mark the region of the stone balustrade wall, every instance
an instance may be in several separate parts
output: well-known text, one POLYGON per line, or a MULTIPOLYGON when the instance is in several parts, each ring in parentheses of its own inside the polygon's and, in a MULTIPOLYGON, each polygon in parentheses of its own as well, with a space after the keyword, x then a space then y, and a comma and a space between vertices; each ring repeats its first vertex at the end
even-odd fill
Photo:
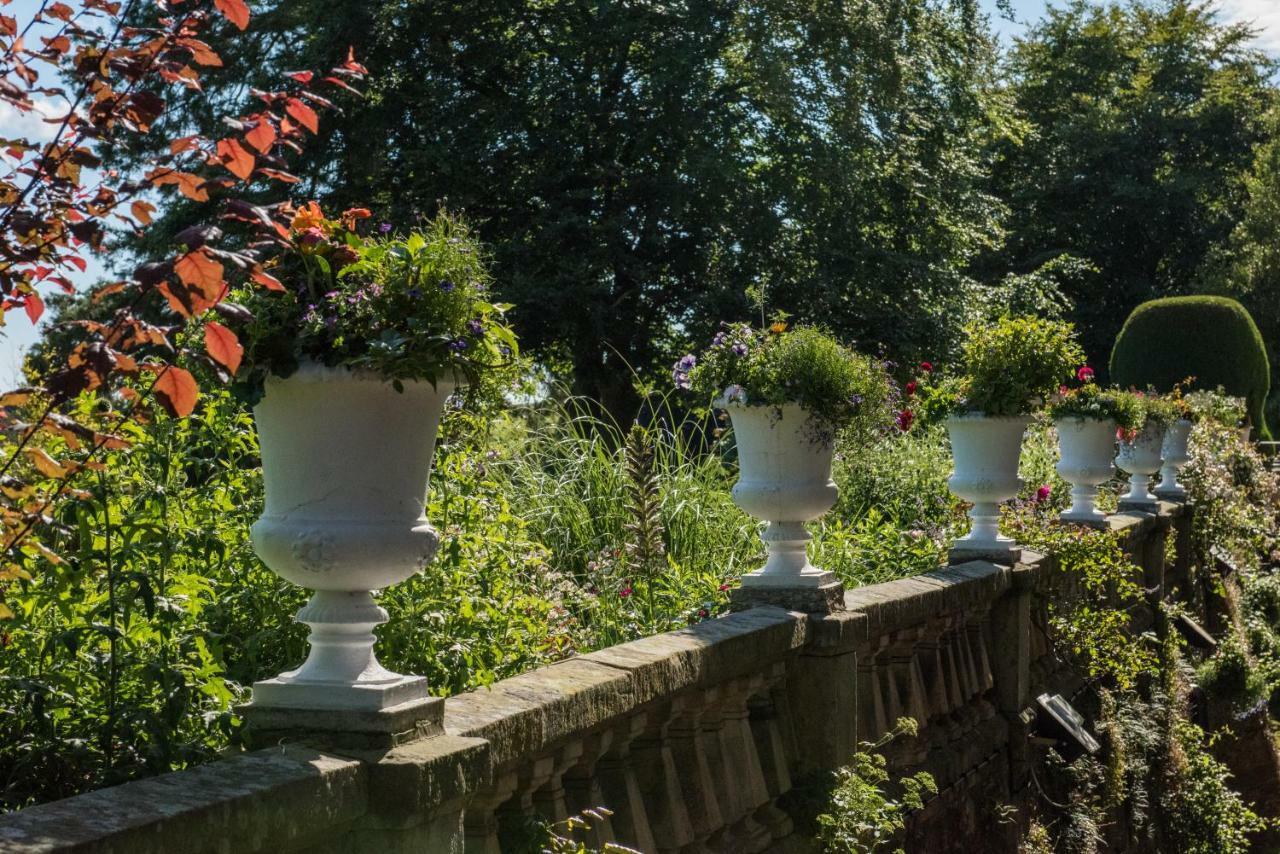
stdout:
MULTIPOLYGON (((443 734, 380 749, 290 739, 207 765, 0 816, 0 852, 72 851, 128 854, 223 852, 452 852, 467 854, 523 851, 530 822, 566 817, 600 805, 613 812, 583 836, 594 847, 613 840, 647 853, 807 851, 796 829, 806 783, 847 762, 859 743, 881 737, 902 716, 916 719, 919 733, 886 749, 894 774, 928 770, 941 790, 912 820, 908 851, 1015 851, 1019 827, 1000 806, 1018 806, 1029 792, 1034 697, 1046 691, 1072 698, 1083 685, 1054 655, 1046 633, 1048 605, 1071 588, 1051 556, 1028 554, 1013 568, 977 561, 846 592, 844 611, 811 615, 765 606, 567 660, 446 700, 443 734)), ((1144 573, 1142 581, 1153 601, 1186 581, 1186 547, 1175 566, 1166 566, 1164 540, 1173 528, 1185 539, 1189 520, 1182 506, 1162 505, 1159 514, 1119 514, 1110 519, 1144 573)), ((1133 613, 1138 630, 1152 619, 1151 607, 1133 613)))

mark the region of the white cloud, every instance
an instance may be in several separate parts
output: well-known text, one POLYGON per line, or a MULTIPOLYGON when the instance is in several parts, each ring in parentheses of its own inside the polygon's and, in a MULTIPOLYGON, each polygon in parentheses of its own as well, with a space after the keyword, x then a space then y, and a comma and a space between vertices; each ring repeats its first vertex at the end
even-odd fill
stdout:
POLYGON ((28 112, 22 111, 7 101, 0 101, 0 137, 9 138, 25 138, 33 142, 46 142, 50 140, 58 126, 44 121, 45 118, 56 118, 65 114, 65 102, 37 98, 33 100, 35 110, 28 112))
POLYGON ((1239 22, 1249 23, 1258 32, 1255 41, 1257 47, 1274 55, 1280 55, 1280 0, 1221 0, 1220 5, 1223 20, 1234 23, 1239 22))

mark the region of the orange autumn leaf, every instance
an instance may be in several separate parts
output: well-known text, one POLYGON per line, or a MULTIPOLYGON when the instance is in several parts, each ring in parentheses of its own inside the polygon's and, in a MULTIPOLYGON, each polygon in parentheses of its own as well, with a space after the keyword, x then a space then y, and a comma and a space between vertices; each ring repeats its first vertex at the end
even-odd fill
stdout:
POLYGON ((275 128, 264 115, 258 122, 245 136, 246 141, 261 153, 268 153, 277 138, 275 128))
POLYGON ((205 324, 205 348, 211 358, 228 369, 233 376, 237 371, 243 355, 243 348, 234 332, 214 320, 205 324))
POLYGON ((170 415, 180 418, 186 417, 193 411, 199 396, 198 386, 192 375, 186 370, 170 365, 152 367, 158 371, 158 376, 152 390, 158 401, 170 415))
POLYGON ((254 156, 250 153, 235 138, 226 138, 218 141, 216 148, 219 159, 228 170, 242 180, 248 179, 252 173, 256 162, 254 156))
POLYGON ((37 470, 46 477, 53 479, 61 479, 67 476, 70 469, 60 464, 43 449, 34 447, 29 447, 24 451, 31 459, 37 470))
POLYGON ((148 202, 143 200, 137 200, 131 204, 130 209, 135 219, 144 225, 149 225, 153 222, 151 214, 156 210, 155 206, 148 202))
POLYGON ((268 290, 275 291, 284 291, 285 287, 277 278, 265 272, 264 270, 258 268, 251 272, 251 279, 255 282, 263 286, 268 290))
POLYGON ((208 193, 203 187, 204 182, 198 175, 170 170, 157 170, 146 177, 154 186, 176 185, 181 193, 194 201, 202 202, 208 200, 208 193))
POLYGON ((319 123, 318 116, 312 108, 297 98, 291 97, 286 100, 286 113, 314 134, 318 133, 319 123))
POLYGON ((214 0, 215 7, 230 21, 242 31, 246 29, 250 18, 250 12, 244 0, 214 0))
POLYGON ((225 287, 223 265, 209 256, 203 247, 180 257, 174 264, 174 271, 182 282, 197 291, 207 300, 216 301, 225 287))

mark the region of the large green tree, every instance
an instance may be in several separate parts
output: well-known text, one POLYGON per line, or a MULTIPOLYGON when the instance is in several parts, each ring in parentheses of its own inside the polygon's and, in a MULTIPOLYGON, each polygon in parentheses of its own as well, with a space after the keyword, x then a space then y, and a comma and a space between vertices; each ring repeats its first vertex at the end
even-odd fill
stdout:
MULTIPOLYGON (((894 352, 913 353, 955 334, 972 284, 963 273, 973 255, 998 243, 998 204, 982 190, 984 146, 1000 102, 990 83, 994 51, 975 0, 846 0, 840 3, 739 0, 291 0, 263 5, 254 36, 218 44, 228 65, 271 73, 354 51, 372 72, 368 100, 322 128, 323 136, 303 154, 300 191, 337 205, 367 203, 398 225, 445 204, 472 219, 492 248, 502 295, 518 305, 513 318, 529 350, 571 364, 576 387, 625 416, 634 402, 629 365, 645 374, 663 366, 688 343, 707 336, 719 318, 740 319, 748 313, 747 288, 764 288, 770 307, 826 323, 848 336, 886 342, 894 352)), ((227 93, 211 88, 188 96, 175 113, 180 124, 209 127, 227 93)), ((152 232, 151 241, 166 241, 190 216, 178 207, 152 232)))
POLYGON ((1008 246, 989 260, 996 268, 1031 269, 1063 251, 1082 257, 1099 269, 1101 275, 1076 279, 1068 293, 1093 363, 1102 365, 1120 326, 1134 306, 1153 297, 1198 291, 1204 261, 1228 236, 1242 216, 1249 196, 1246 180, 1257 148, 1271 133, 1264 119, 1275 98, 1269 79, 1273 63, 1249 46, 1251 34, 1247 27, 1220 23, 1211 3, 1165 0, 1098 6, 1077 0, 1053 9, 1014 46, 1007 59, 1007 82, 1025 125, 1024 134, 998 142, 991 189, 1010 206, 1008 246))

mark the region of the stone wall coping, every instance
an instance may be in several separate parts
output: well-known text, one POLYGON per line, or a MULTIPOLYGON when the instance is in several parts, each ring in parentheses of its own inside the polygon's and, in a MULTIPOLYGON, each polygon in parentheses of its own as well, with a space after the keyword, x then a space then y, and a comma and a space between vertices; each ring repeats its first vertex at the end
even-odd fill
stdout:
POLYGON ((860 641, 926 622, 935 617, 987 607, 1011 586, 1013 570, 987 561, 975 560, 946 567, 916 576, 853 589, 845 593, 845 608, 865 617, 865 634, 860 641))
POLYGON ((619 719, 649 703, 694 688, 705 688, 757 671, 768 662, 777 661, 807 642, 807 615, 764 606, 691 627, 622 644, 543 667, 445 700, 445 732, 489 740, 497 768, 515 759, 541 753, 565 739, 619 719))
POLYGON ((283 851, 341 832, 366 811, 367 773, 361 762, 301 746, 283 746, 243 754, 204 765, 32 807, 0 818, 0 850, 35 854, 54 851, 82 854, 199 854, 225 851, 231 839, 237 852, 283 851))

